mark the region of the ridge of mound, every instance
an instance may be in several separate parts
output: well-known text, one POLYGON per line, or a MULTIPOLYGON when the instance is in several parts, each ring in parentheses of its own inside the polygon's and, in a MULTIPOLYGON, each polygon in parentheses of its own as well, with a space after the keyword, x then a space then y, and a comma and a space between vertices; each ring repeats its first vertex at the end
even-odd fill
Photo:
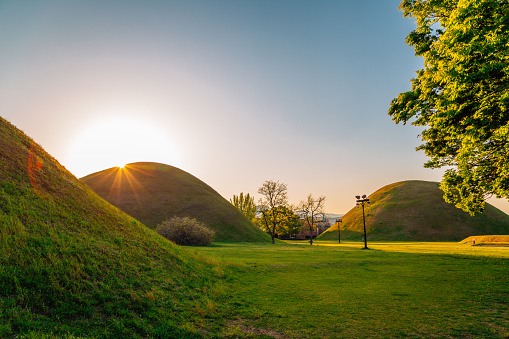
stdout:
POLYGON ((465 244, 481 245, 504 246, 509 246, 509 235, 480 235, 476 236, 471 236, 467 238, 460 241, 460 243, 465 244))
POLYGON ((220 282, 216 265, 168 241, 102 199, 70 173, 36 143, 7 121, 0 117, 0 338, 28 335, 35 337, 142 337, 201 337, 200 332, 193 324, 204 323, 201 314, 204 309, 214 310, 217 286, 220 282))
MULTIPOLYGON (((484 213, 472 217, 467 213, 444 201, 442 197, 443 193, 439 188, 439 183, 413 180, 394 183, 381 188, 369 196, 372 205, 366 208, 366 226, 368 240, 409 241, 458 241, 475 234, 509 234, 509 216, 486 202, 484 213)), ((362 238, 363 228, 362 209, 354 207, 342 218, 343 222, 340 227, 342 239, 358 240, 362 238)), ((324 240, 334 240, 338 238, 338 227, 337 223, 318 238, 324 240)))
POLYGON ((80 179, 99 195, 121 210, 139 220, 149 227, 154 228, 161 222, 174 216, 195 218, 204 223, 216 233, 215 241, 249 242, 270 241, 270 237, 250 221, 235 207, 207 184, 187 172, 172 166, 158 163, 146 162, 126 164, 123 168, 115 167, 91 174, 80 179))

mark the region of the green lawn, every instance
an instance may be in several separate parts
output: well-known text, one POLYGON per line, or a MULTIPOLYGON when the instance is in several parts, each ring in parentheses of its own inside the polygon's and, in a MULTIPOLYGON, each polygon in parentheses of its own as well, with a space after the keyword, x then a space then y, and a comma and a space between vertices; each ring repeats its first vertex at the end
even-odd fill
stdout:
POLYGON ((395 337, 435 338, 509 338, 509 248, 481 247, 451 243, 367 243, 371 250, 362 250, 363 244, 350 242, 340 244, 323 241, 310 246, 303 242, 283 244, 217 244, 211 247, 193 248, 198 253, 224 261, 229 276, 227 298, 222 310, 230 329, 223 336, 294 338, 389 338, 395 337))

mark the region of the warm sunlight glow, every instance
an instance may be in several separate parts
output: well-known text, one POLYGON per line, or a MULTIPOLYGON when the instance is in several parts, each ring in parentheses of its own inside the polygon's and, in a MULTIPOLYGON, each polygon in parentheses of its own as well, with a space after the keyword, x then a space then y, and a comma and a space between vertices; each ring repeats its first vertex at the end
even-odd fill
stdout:
POLYGON ((79 177, 98 171, 113 167, 124 168, 127 163, 148 161, 165 163, 171 165, 178 165, 177 153, 169 135, 150 122, 139 119, 134 119, 129 117, 117 116, 118 117, 96 121, 84 127, 82 131, 69 143, 69 154, 68 169, 79 177))

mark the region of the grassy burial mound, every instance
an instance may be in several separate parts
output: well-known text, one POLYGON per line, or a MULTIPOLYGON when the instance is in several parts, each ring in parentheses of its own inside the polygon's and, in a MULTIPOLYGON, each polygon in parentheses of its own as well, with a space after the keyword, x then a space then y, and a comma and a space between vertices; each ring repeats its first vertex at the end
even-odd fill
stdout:
MULTIPOLYGON (((443 200, 443 193, 436 182, 416 181, 404 181, 387 185, 370 195, 371 206, 366 208, 366 227, 369 240, 414 241, 457 241, 476 234, 509 234, 509 216, 491 205, 486 204, 484 213, 473 217, 443 200)), ((341 238, 347 240, 357 240, 362 239, 363 228, 362 209, 355 207, 342 218, 341 231, 341 238)), ((318 239, 333 240, 338 238, 338 227, 337 222, 318 239)))
POLYGON ((270 237, 251 222, 230 203, 209 186, 190 174, 175 167, 157 163, 142 162, 125 165, 123 168, 115 167, 92 174, 80 179, 99 195, 120 209, 152 228, 163 221, 175 216, 195 218, 205 224, 216 233, 216 241, 254 242, 261 241, 270 241, 270 237))
POLYGON ((120 338, 155 337, 201 337, 199 326, 204 326, 203 314, 214 315, 218 288, 223 288, 218 276, 221 267, 211 264, 166 240, 128 215, 103 200, 71 174, 32 140, 5 120, 0 119, 0 338, 7 338, 25 334, 37 337, 116 337, 120 338))
POLYGON ((509 246, 509 235, 482 235, 478 236, 471 236, 461 241, 462 244, 469 244, 483 246, 509 246))

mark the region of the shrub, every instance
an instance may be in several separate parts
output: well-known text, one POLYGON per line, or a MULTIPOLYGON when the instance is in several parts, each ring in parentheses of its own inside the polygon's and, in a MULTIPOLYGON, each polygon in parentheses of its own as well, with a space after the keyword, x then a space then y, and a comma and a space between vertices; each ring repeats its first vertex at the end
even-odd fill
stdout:
POLYGON ((206 225, 193 218, 187 217, 174 217, 157 225, 156 232, 167 239, 172 241, 179 245, 209 245, 214 241, 215 232, 207 228, 206 225))

